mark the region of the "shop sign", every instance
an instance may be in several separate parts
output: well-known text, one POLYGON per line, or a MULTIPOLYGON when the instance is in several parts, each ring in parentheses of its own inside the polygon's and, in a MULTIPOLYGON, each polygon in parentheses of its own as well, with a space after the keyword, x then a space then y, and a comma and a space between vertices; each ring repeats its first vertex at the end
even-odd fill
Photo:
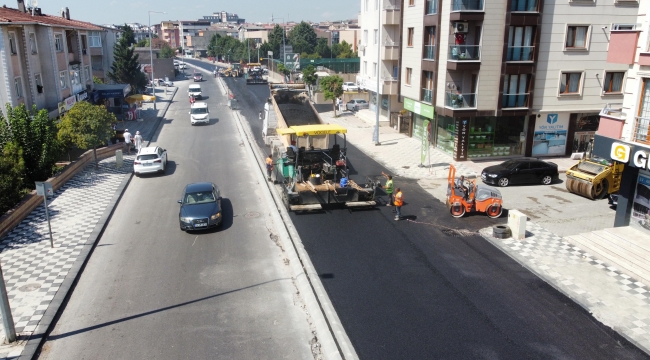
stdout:
POLYGON ((535 130, 533 139, 532 156, 545 155, 562 155, 565 153, 569 118, 568 114, 561 114, 553 113, 551 114, 546 114, 546 118, 538 118, 535 123, 535 130))
POLYGON ((407 110, 430 119, 433 119, 434 115, 434 110, 433 106, 421 103, 408 98, 404 98, 404 108, 407 110))
POLYGON ((457 133, 454 142, 453 158, 457 161, 467 160, 467 152, 469 133, 469 119, 455 119, 455 128, 457 129, 457 133))
POLYGON ((614 142, 612 145, 610 155, 611 159, 619 162, 626 163, 629 161, 630 150, 631 152, 630 146, 629 146, 625 144, 614 142))
POLYGON ((76 102, 76 98, 74 95, 69 97, 64 100, 65 106, 65 110, 68 111, 76 102))
POLYGON ((628 163, 631 157, 631 162, 630 166, 646 170, 650 168, 650 149, 640 149, 638 150, 634 149, 629 145, 617 142, 613 142, 611 148, 610 156, 612 160, 623 163, 628 163))
POLYGON ((88 93, 85 91, 82 92, 77 94, 77 101, 82 101, 87 99, 88 97, 88 93))

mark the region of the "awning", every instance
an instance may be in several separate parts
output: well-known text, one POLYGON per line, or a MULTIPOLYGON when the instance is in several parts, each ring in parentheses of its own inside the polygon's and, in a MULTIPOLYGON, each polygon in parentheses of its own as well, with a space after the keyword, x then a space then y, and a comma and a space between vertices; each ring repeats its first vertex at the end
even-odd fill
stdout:
POLYGON ((95 101, 102 99, 109 98, 123 98, 127 96, 131 91, 131 86, 128 84, 95 84, 94 87, 95 92, 93 96, 95 101))
POLYGON ((279 135, 285 135, 294 134, 298 136, 304 136, 308 135, 310 136, 331 134, 329 135, 338 134, 343 134, 347 133, 347 129, 339 125, 333 124, 321 124, 317 125, 312 125, 294 126, 287 128, 281 128, 275 129, 279 135))
POLYGON ((143 101, 148 102, 156 100, 155 96, 140 94, 134 94, 136 95, 131 95, 127 97, 125 99, 127 103, 131 104, 139 101, 143 101))

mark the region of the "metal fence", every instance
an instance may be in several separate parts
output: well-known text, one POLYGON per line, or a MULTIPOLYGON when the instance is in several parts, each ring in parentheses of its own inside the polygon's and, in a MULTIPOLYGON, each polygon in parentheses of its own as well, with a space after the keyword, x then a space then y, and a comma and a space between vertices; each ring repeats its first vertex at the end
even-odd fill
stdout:
MULTIPOLYGON (((323 67, 320 70, 328 69, 336 73, 360 73, 360 58, 333 59, 327 58, 322 58, 320 59, 300 59, 300 71, 305 68, 311 65, 315 67, 317 71, 319 71, 319 67, 323 67)), ((275 62, 274 67, 283 62, 282 61, 275 59, 273 61, 275 62)))

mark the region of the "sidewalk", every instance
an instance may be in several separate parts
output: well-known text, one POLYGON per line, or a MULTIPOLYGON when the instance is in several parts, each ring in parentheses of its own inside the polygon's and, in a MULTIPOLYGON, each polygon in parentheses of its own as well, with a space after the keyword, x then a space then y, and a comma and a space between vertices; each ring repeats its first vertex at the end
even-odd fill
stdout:
MULTIPOLYGON (((4 237, 0 239, 0 261, 7 289, 18 340, 12 345, 0 345, 0 359, 11 359, 21 356, 31 359, 34 354, 109 218, 122 193, 131 179, 134 155, 125 155, 123 167, 117 168, 114 156, 100 161, 99 169, 95 169, 93 162, 71 179, 48 200, 48 207, 55 248, 51 248, 44 206, 40 206, 4 237)), ((176 88, 166 96, 158 92, 157 111, 147 102, 141 112, 142 121, 124 122, 130 132, 140 131, 147 145, 173 99, 176 88)), ((0 338, 5 339, 4 329, 0 328, 0 338)))

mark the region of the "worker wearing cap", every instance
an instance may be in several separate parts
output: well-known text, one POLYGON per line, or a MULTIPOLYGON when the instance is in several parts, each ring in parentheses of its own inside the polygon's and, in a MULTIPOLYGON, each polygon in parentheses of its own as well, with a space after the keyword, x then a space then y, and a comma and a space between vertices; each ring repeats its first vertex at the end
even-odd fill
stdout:
POLYGON ((395 219, 396 221, 401 220, 401 208, 403 205, 403 196, 402 192, 400 188, 397 188, 396 191, 394 204, 396 209, 396 214, 395 219))
POLYGON ((266 163, 267 175, 268 181, 271 181, 271 176, 273 168, 273 162, 272 155, 268 155, 268 156, 266 159, 266 163))
POLYGON ((387 201, 386 206, 391 206, 394 202, 393 191, 394 193, 394 184, 392 178, 392 176, 382 172, 382 174, 387 180, 384 187, 384 190, 388 196, 388 200, 387 201))

